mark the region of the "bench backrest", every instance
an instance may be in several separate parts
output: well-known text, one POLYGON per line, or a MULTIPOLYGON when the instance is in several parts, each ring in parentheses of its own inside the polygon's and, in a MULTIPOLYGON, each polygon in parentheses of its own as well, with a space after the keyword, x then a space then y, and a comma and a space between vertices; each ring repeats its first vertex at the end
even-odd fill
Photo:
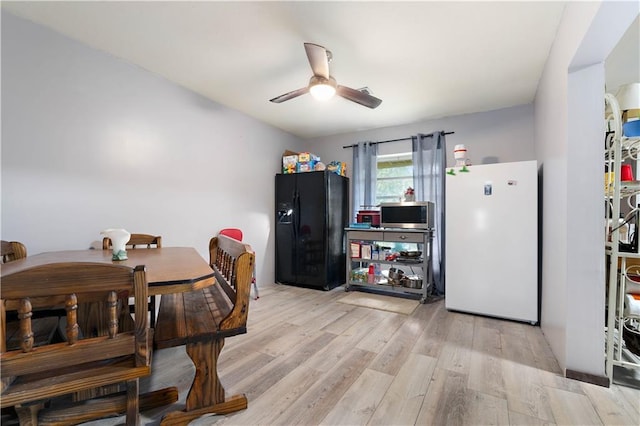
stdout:
MULTIPOLYGON (((27 269, 3 277, 0 289, 0 358, 3 393, 17 377, 25 375, 44 375, 96 361, 120 359, 125 356, 133 357, 135 367, 150 366, 149 329, 147 315, 135 315, 133 330, 125 331, 119 327, 119 301, 129 296, 135 297, 137 312, 146 312, 148 289, 144 266, 132 268, 126 266, 81 262, 48 264, 27 269), (39 308, 54 308, 65 307, 67 314, 66 341, 34 347, 31 326, 32 310, 39 308), (7 314, 11 311, 17 311, 20 323, 21 347, 15 350, 6 350, 6 332, 7 314), (103 307, 92 312, 94 316, 91 320, 98 333, 87 333, 83 330, 84 338, 80 339, 77 311, 79 304, 91 304, 103 307)), ((75 389, 66 389, 67 393, 90 388, 96 386, 88 380, 83 384, 74 383, 75 389)), ((114 383, 124 379, 114 378, 114 383)))
POLYGON ((233 304, 233 309, 219 324, 220 331, 246 327, 248 314, 250 293, 254 267, 255 256, 251 246, 224 235, 219 235, 212 238, 209 243, 210 263, 218 283, 225 292, 233 304))

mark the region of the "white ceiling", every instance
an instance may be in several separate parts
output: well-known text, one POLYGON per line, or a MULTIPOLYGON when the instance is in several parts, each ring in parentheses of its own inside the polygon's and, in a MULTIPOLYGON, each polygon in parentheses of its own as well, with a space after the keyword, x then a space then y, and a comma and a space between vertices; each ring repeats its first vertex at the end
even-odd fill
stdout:
POLYGON ((3 8, 155 73, 221 104, 240 111, 303 138, 307 138, 410 123, 440 117, 502 108, 532 102, 566 2, 550 1, 472 2, 215 2, 211 1, 191 2, 2 2, 3 8), (305 86, 312 75, 303 46, 304 41, 319 44, 332 51, 331 72, 339 84, 356 89, 366 86, 384 102, 375 110, 336 97, 322 104, 307 94, 280 104, 268 102, 273 97, 305 86))

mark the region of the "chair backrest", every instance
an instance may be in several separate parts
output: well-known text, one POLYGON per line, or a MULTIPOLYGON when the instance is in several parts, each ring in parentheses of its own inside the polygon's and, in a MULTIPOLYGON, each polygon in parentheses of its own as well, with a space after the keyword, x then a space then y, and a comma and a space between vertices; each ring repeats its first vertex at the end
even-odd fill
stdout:
MULTIPOLYGON (((162 248, 162 237, 148 234, 132 234, 127 244, 127 249, 132 249, 141 248, 140 246, 147 248, 162 248)), ((106 236, 103 240, 103 249, 111 249, 111 240, 106 236)))
POLYGON ((237 228, 226 228, 219 231, 219 235, 224 235, 242 242, 243 236, 243 231, 237 228))
MULTIPOLYGON (((150 366, 149 327, 147 315, 135 315, 133 330, 126 331, 119 327, 118 299, 128 296, 134 297, 137 311, 144 312, 147 306, 148 286, 144 266, 130 267, 121 265, 80 262, 68 262, 43 265, 26 269, 3 277, 0 292, 0 359, 2 363, 1 375, 4 389, 13 377, 31 374, 46 374, 92 362, 116 359, 125 356, 133 357, 136 367, 150 366), (44 307, 49 308, 64 307, 67 312, 66 342, 50 344, 34 347, 31 326, 31 310, 44 307), (84 338, 80 339, 77 311, 79 303, 104 307, 93 313, 93 327, 100 329, 95 337, 83 332, 84 338), (21 345, 19 349, 6 351, 6 317, 8 311, 17 311, 20 323, 21 345)), ((71 393, 83 385, 75 384, 76 388, 67 391, 71 393)), ((86 388, 96 387, 87 381, 86 388)), ((124 381, 120 378, 112 382, 124 381)))
POLYGON ((27 257, 27 251, 25 245, 19 242, 13 241, 12 242, 1 240, 1 249, 2 263, 5 263, 27 257))

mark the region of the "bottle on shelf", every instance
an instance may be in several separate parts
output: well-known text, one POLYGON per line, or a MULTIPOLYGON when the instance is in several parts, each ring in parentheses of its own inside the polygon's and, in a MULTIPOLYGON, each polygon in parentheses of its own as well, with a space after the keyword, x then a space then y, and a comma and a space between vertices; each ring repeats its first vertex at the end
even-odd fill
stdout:
POLYGON ((368 270, 368 274, 367 283, 372 284, 376 283, 375 282, 375 269, 374 264, 369 264, 368 270))
POLYGON ((611 242, 613 232, 618 232, 618 239, 619 243, 628 244, 629 242, 630 229, 628 221, 627 223, 621 213, 620 217, 615 225, 613 219, 607 219, 607 241, 611 242))
POLYGON ((619 242, 624 244, 628 244, 629 242, 629 226, 628 222, 624 219, 623 215, 621 213, 618 225, 619 238, 619 242))

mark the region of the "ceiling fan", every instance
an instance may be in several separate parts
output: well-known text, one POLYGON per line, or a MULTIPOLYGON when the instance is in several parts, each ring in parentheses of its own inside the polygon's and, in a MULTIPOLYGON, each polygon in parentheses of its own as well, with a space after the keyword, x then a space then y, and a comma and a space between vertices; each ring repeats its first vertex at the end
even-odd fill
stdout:
POLYGON ((295 98, 309 92, 315 98, 321 100, 326 100, 336 94, 344 98, 362 105, 373 109, 377 107, 381 104, 382 100, 371 95, 367 89, 361 89, 357 90, 345 86, 337 85, 336 80, 329 74, 329 63, 332 58, 332 52, 319 45, 311 43, 304 43, 307 56, 313 72, 312 76, 307 87, 301 88, 276 97, 269 101, 279 103, 295 98))

